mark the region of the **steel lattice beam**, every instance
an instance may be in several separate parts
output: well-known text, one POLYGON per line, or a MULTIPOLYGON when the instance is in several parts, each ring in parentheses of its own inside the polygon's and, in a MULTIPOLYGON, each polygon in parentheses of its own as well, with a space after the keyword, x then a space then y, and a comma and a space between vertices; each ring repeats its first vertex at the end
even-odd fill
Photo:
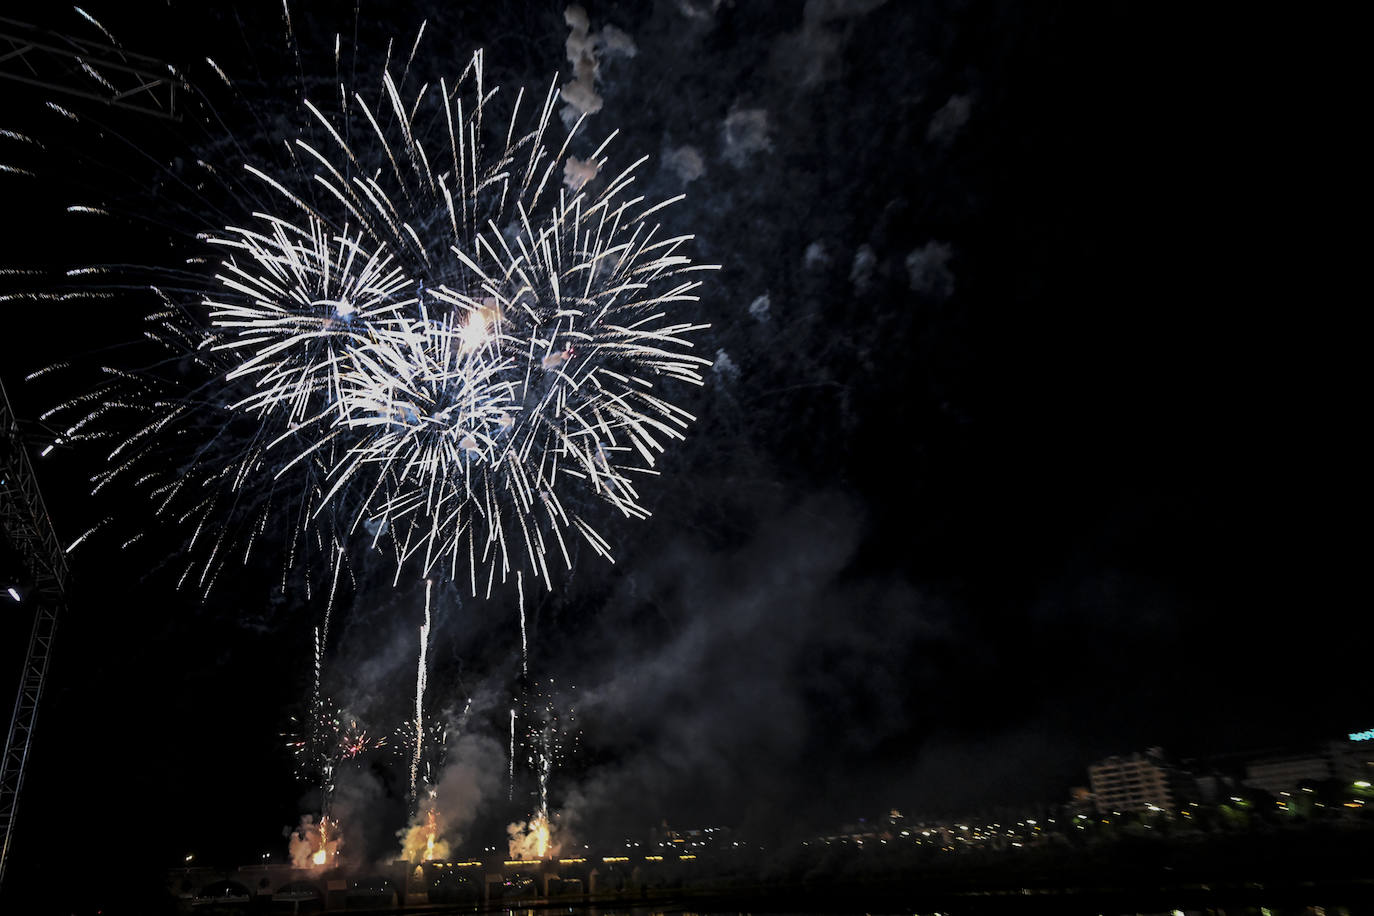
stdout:
POLYGON ((180 118, 177 106, 179 89, 185 89, 185 84, 165 62, 110 46, 67 35, 48 33, 28 24, 0 17, 0 79, 6 79, 175 120, 180 118))
POLYGON ((0 765, 0 829, 3 833, 3 844, 0 848, 0 884, 2 884, 14 834, 17 810, 60 613, 64 605, 64 589, 68 573, 65 557, 56 536, 24 446, 18 423, 3 386, 0 381, 0 529, 18 552, 31 581, 23 600, 34 609, 34 619, 18 693, 0 765))

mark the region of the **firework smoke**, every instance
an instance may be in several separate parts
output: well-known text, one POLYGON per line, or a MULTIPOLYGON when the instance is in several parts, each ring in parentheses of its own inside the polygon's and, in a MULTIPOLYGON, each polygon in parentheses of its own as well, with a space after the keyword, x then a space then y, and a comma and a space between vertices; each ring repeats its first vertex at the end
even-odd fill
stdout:
POLYGON ((511 859, 536 860, 546 859, 558 854, 560 846, 553 834, 553 830, 546 812, 541 812, 532 817, 529 821, 509 824, 507 828, 508 844, 508 854, 511 859))
POLYGON ((411 862, 445 858, 448 852, 461 841, 461 832, 469 826, 480 807, 499 791, 504 762, 501 746, 490 737, 465 733, 455 740, 450 755, 451 761, 440 768, 435 782, 429 786, 424 806, 398 834, 402 857, 411 862))
POLYGON ((300 825, 289 837, 289 852, 293 866, 300 868, 320 868, 327 867, 335 863, 341 843, 337 824, 328 817, 322 817, 317 824, 310 814, 302 816, 300 825))
POLYGON ((413 824, 398 834, 402 842, 401 858, 407 861, 417 863, 449 858, 450 844, 442 838, 442 828, 437 808, 431 806, 419 818, 419 822, 413 824))
MULTIPOLYGON (((550 807, 550 784, 553 771, 575 752, 580 738, 574 707, 569 702, 564 711, 560 711, 555 681, 550 677, 526 688, 522 697, 520 715, 520 743, 525 753, 524 764, 535 777, 535 786, 532 793, 533 811, 528 820, 509 824, 507 830, 511 858, 544 858, 558 853, 559 839, 550 807)), ((509 777, 513 795, 515 742, 517 722, 516 709, 511 709, 511 767, 509 777)))

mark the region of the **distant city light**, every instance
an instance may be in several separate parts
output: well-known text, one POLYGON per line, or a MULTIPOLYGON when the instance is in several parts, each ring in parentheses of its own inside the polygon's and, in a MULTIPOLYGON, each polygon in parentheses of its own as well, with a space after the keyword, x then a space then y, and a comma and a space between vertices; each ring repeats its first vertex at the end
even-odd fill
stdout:
POLYGON ((1374 740, 1374 729, 1368 729, 1363 731, 1348 734, 1349 740, 1354 741, 1365 741, 1374 740))

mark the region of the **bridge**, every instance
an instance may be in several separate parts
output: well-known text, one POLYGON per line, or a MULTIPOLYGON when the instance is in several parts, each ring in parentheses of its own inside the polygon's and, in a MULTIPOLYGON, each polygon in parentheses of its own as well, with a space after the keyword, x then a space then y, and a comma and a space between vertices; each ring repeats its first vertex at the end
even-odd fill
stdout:
POLYGON ((580 902, 599 896, 671 886, 696 872, 696 855, 660 855, 561 857, 539 860, 455 860, 414 863, 401 860, 373 868, 265 864, 226 869, 197 866, 169 870, 165 887, 185 912, 243 904, 246 908, 270 904, 274 910, 304 913, 369 906, 375 908, 432 903, 460 903, 490 906, 514 901, 563 900, 580 902))

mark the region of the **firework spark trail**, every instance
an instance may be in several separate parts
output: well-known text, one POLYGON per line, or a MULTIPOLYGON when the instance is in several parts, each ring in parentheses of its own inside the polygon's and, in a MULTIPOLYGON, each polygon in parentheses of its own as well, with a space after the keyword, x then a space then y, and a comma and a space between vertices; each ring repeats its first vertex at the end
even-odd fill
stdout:
POLYGON ((528 648, 527 641, 522 572, 517 572, 517 589, 521 642, 521 658, 522 676, 528 676, 528 648))
POLYGON ((339 573, 343 565, 343 548, 339 547, 338 552, 339 556, 334 563, 332 579, 323 619, 322 633, 320 637, 321 646, 327 643, 334 602, 337 591, 339 573))
POLYGON ((548 823, 548 782, 551 770, 552 760, 549 746, 550 740, 550 727, 546 725, 541 735, 541 744, 539 749, 538 762, 539 800, 537 812, 537 819, 544 823, 548 823))
POLYGON ((413 811, 417 801, 417 783, 423 748, 423 697, 427 676, 427 647, 431 622, 430 601, 432 581, 427 579, 426 584, 425 609, 425 620, 420 629, 420 647, 416 686, 415 705, 415 740, 410 773, 410 798, 413 811))
MULTIPOLYGON (((321 726, 322 712, 322 695, 321 691, 322 671, 322 647, 319 627, 314 629, 314 666, 313 693, 311 707, 311 719, 314 732, 311 738, 317 749, 323 747, 324 741, 321 726)), ((320 807, 322 816, 328 813, 333 784, 333 771, 332 762, 326 757, 321 768, 320 779, 320 807)))

